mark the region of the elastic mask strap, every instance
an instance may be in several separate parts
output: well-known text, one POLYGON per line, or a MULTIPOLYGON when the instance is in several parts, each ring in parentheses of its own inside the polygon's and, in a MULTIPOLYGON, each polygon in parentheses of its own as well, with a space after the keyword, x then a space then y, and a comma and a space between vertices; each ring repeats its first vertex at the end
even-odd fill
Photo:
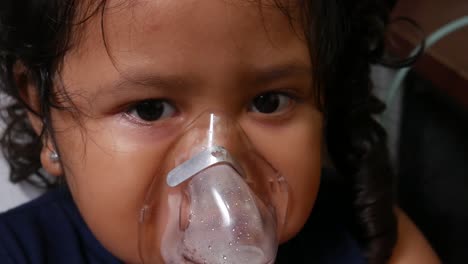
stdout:
POLYGON ((190 159, 184 162, 169 172, 167 176, 167 184, 171 187, 175 187, 199 173, 203 170, 214 165, 221 163, 226 163, 232 166, 240 175, 244 175, 241 168, 234 160, 225 148, 220 146, 212 146, 207 149, 202 151, 194 156, 190 159))

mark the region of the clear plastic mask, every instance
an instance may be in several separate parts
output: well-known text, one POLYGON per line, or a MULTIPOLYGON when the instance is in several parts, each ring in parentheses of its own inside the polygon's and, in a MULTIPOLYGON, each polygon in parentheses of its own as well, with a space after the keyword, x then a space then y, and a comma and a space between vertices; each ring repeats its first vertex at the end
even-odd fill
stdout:
POLYGON ((259 154, 242 129, 233 119, 221 114, 204 113, 188 125, 177 138, 167 154, 159 173, 154 178, 141 211, 139 227, 139 245, 142 262, 146 264, 161 263, 244 263, 259 264, 274 263, 278 246, 278 234, 284 222, 287 209, 288 197, 287 185, 283 177, 259 154))

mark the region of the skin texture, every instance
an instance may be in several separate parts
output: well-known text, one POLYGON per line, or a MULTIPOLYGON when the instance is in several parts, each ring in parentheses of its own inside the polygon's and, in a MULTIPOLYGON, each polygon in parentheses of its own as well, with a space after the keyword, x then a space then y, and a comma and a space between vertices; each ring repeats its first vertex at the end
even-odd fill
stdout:
POLYGON ((391 264, 401 264, 420 263, 435 264, 442 263, 422 234, 409 218, 401 209, 397 208, 395 211, 397 216, 398 226, 398 238, 396 247, 394 249, 392 257, 389 262, 391 264))
MULTIPOLYGON (((105 39, 109 50, 105 48, 100 26, 101 17, 95 16, 84 26, 78 46, 66 55, 58 84, 62 83, 68 95, 78 110, 73 113, 52 109, 52 122, 55 133, 47 142, 42 161, 45 168, 57 176, 64 174, 73 196, 85 221, 100 242, 117 257, 128 263, 138 263, 138 217, 148 188, 154 177, 161 177, 158 173, 162 162, 175 137, 191 120, 204 111, 221 111, 239 124, 259 154, 286 178, 289 188, 287 222, 279 232, 280 240, 285 241, 296 234, 304 224, 313 206, 318 188, 321 163, 322 117, 315 104, 316 100, 313 96, 310 57, 306 43, 281 12, 275 7, 266 5, 260 8, 258 4, 245 1, 222 1, 218 0, 200 1, 185 0, 177 1, 162 0, 138 2, 130 6, 111 1, 104 16, 105 39), (130 112, 132 105, 146 99, 168 99, 175 110, 163 119, 153 122, 144 122, 130 112), (271 91, 290 95, 284 96, 285 106, 273 113, 263 114, 252 110, 252 100, 260 94, 271 91), (46 157, 52 148, 57 148, 61 159, 61 171, 46 157)), ((40 131, 40 123, 34 119, 36 130, 40 131)), ((61 87, 57 85, 60 100, 61 87)))
MULTIPOLYGON (((207 111, 222 112, 241 127, 257 152, 285 178, 289 187, 287 222, 279 232, 281 243, 292 237, 302 228, 312 208, 317 194, 321 164, 322 114, 317 109, 313 95, 310 56, 299 26, 290 24, 281 11, 267 4, 260 8, 255 1, 193 0, 133 1, 131 5, 116 1, 109 1, 104 17, 105 46, 101 29, 101 17, 97 15, 88 20, 80 30, 78 44, 65 56, 63 66, 56 78, 58 101, 70 107, 70 103, 63 99, 64 90, 75 108, 72 112, 52 109, 53 136, 45 139, 45 146, 41 154, 42 165, 52 175, 65 177, 80 212, 96 238, 114 255, 127 263, 139 263, 138 242, 138 217, 150 184, 155 177, 162 177, 159 171, 169 149, 186 125, 201 113, 207 111), (132 107, 147 99, 167 99, 173 111, 159 121, 144 122, 135 115, 132 107), (277 92, 289 95, 286 106, 270 114, 263 114, 252 110, 252 100, 264 92, 277 92), (49 157, 52 150, 59 151, 60 163, 52 162, 49 157)), ((399 211, 399 240, 391 263, 437 263, 437 259, 424 238, 407 217, 399 211)), ((23 96, 36 110, 39 105, 33 84, 29 83, 23 96)), ((30 114, 31 121, 38 134, 42 127, 41 120, 30 114)))

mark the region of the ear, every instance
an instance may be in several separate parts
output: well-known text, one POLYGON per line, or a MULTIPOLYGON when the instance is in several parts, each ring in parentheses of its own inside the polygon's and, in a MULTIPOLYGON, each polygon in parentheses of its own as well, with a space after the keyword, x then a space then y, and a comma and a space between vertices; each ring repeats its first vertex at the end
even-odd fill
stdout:
POLYGON ((20 62, 16 62, 13 68, 14 79, 21 99, 25 103, 28 108, 27 114, 30 122, 33 128, 37 135, 41 134, 43 126, 43 122, 38 114, 40 110, 40 103, 39 94, 37 89, 37 85, 34 80, 30 73, 24 64, 20 62))
POLYGON ((63 175, 63 169, 58 154, 50 140, 47 140, 44 144, 41 151, 40 158, 42 166, 46 172, 52 176, 58 177, 63 175))
POLYGON ((42 149, 40 154, 40 158, 42 166, 51 176, 60 176, 64 173, 59 159, 54 157, 57 155, 57 151, 52 139, 48 133, 42 134, 43 126, 43 119, 39 116, 40 110, 40 100, 36 82, 34 80, 26 67, 22 63, 18 62, 14 66, 13 70, 15 83, 19 92, 19 95, 28 108, 27 115, 33 129, 38 136, 43 136, 42 141, 42 149))

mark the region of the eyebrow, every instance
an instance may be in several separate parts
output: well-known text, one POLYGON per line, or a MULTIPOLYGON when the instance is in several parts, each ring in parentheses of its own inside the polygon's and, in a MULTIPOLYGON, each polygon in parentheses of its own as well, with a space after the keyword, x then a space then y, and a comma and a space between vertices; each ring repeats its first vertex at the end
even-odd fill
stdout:
POLYGON ((157 89, 178 90, 182 89, 186 87, 192 86, 199 81, 194 78, 190 78, 185 76, 171 75, 164 75, 140 73, 135 73, 130 71, 125 73, 121 74, 121 78, 117 80, 111 85, 112 89, 120 90, 129 87, 133 87, 136 85, 146 87, 156 88, 157 89))
MULTIPOLYGON (((121 78, 111 82, 110 91, 116 92, 137 86, 146 87, 153 89, 169 90, 172 92, 181 93, 185 93, 189 92, 189 87, 193 87, 202 83, 202 80, 193 76, 175 75, 162 75, 155 73, 141 73, 140 71, 130 70, 125 72, 121 72, 121 78)), ((296 62, 287 63, 257 68, 252 67, 242 73, 241 74, 242 78, 253 85, 264 85, 282 79, 289 77, 311 76, 311 68, 307 64, 296 62)))
POLYGON ((279 79, 282 79, 288 77, 306 76, 309 75, 311 76, 311 69, 309 66, 302 63, 293 62, 291 63, 276 65, 271 67, 267 67, 262 69, 258 69, 248 72, 252 79, 254 79, 255 83, 262 84, 269 83, 279 79))

